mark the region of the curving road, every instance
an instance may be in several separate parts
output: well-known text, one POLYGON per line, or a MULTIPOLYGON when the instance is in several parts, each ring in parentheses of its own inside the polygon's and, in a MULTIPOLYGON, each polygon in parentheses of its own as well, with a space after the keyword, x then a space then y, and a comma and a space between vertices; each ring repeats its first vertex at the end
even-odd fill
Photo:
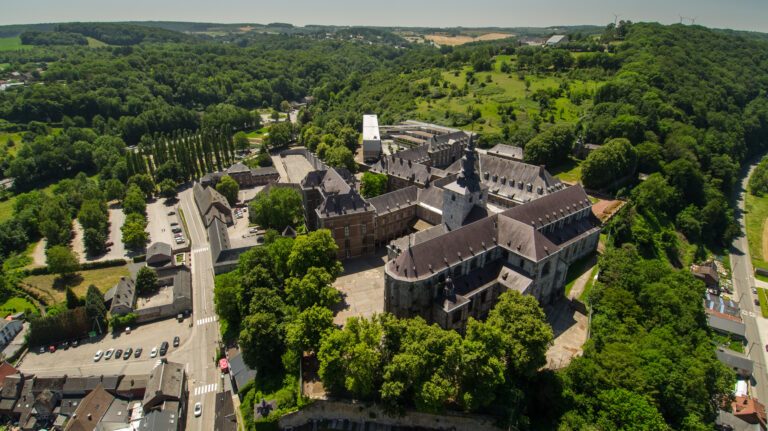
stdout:
POLYGON ((759 307, 753 304, 756 297, 751 290, 755 283, 746 233, 745 222, 745 197, 748 180, 756 165, 752 164, 749 168, 747 175, 743 177, 736 195, 735 216, 740 228, 740 234, 734 241, 729 252, 731 265, 735 299, 739 304, 743 320, 746 325, 746 335, 748 344, 746 350, 754 365, 751 388, 751 395, 757 398, 763 402, 768 401, 768 373, 765 344, 768 339, 768 320, 762 317, 759 307))

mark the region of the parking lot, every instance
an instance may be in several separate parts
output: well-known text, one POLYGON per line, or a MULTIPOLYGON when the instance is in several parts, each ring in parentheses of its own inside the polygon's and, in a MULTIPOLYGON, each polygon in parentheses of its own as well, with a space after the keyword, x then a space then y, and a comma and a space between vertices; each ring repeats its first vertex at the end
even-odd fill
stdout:
POLYGON ((165 199, 158 199, 147 204, 147 214, 148 224, 147 228, 150 238, 150 243, 163 242, 171 245, 173 249, 185 247, 188 243, 188 236, 186 232, 183 232, 183 225, 177 211, 177 201, 172 205, 167 205, 165 199), (182 230, 184 242, 176 243, 172 229, 171 223, 177 223, 182 230), (170 211, 174 213, 169 215, 170 211))
POLYGON ((248 211, 247 207, 242 209, 242 218, 234 218, 235 222, 232 226, 228 227, 228 233, 230 240, 231 248, 248 247, 254 246, 258 244, 257 240, 258 236, 254 233, 249 231, 251 230, 249 224, 248 211))
POLYGON ((150 352, 153 347, 159 347, 164 340, 170 344, 167 356, 183 363, 187 362, 187 357, 174 358, 174 353, 177 349, 172 346, 173 336, 180 336, 180 348, 189 340, 192 330, 189 324, 191 318, 189 317, 180 322, 174 319, 167 319, 143 325, 132 329, 130 334, 124 333, 116 334, 110 333, 94 342, 83 341, 79 346, 66 349, 58 349, 53 353, 39 353, 39 346, 33 346, 23 359, 19 367, 22 371, 39 375, 89 375, 112 374, 143 374, 149 372, 160 356, 151 359, 150 352), (107 360, 103 358, 97 362, 92 359, 98 350, 106 351, 111 348, 124 350, 129 347, 135 349, 139 346, 144 350, 139 358, 135 358, 133 353, 129 359, 113 358, 107 360))

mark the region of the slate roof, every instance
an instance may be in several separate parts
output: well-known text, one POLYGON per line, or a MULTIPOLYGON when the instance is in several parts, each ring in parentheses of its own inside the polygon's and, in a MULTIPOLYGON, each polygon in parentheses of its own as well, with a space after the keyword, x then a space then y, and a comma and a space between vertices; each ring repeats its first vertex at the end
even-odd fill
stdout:
POLYGON ((707 313, 708 323, 710 327, 716 330, 744 337, 746 336, 746 328, 743 322, 730 319, 719 316, 713 313, 707 313))
POLYGON ((239 173, 244 173, 249 172, 252 170, 248 166, 241 162, 237 162, 229 167, 230 168, 225 169, 226 174, 239 173))
POLYGON ((371 167, 371 172, 382 173, 395 177, 407 180, 416 184, 425 185, 430 181, 433 176, 441 178, 446 176, 445 171, 419 163, 393 156, 383 156, 378 162, 371 167))
POLYGON ((163 411, 152 411, 146 414, 141 420, 138 428, 142 431, 177 431, 179 426, 178 411, 162 410, 163 411))
POLYGON ((254 379, 256 375, 256 371, 249 368, 245 363, 239 350, 236 354, 232 355, 228 358, 230 373, 234 379, 238 390, 244 387, 249 382, 254 379))
POLYGON ((162 242, 155 242, 148 247, 146 255, 146 259, 149 260, 155 258, 168 259, 172 258, 172 249, 170 244, 162 242))
POLYGON ((158 397, 177 399, 181 399, 182 396, 184 372, 184 364, 163 361, 153 368, 149 375, 146 392, 143 401, 145 409, 155 407, 150 403, 158 397))
POLYGON ((412 246, 387 263, 387 273, 402 279, 415 279, 428 276, 433 272, 471 258, 475 253, 497 246, 501 246, 532 261, 538 261, 559 250, 562 244, 573 240, 588 231, 598 227, 596 219, 591 215, 580 221, 575 222, 546 235, 538 230, 550 223, 544 214, 554 214, 558 217, 550 216, 552 222, 558 219, 591 207, 582 186, 572 186, 527 203, 465 225, 452 231, 412 246), (558 239, 558 243, 553 242, 552 238, 558 239))
POLYGON ((559 179, 550 175, 543 166, 537 166, 492 156, 481 154, 479 158, 479 172, 482 183, 488 187, 489 193, 519 202, 526 202, 534 200, 546 194, 566 187, 559 179))
POLYGON ((441 212, 442 214, 443 202, 444 194, 442 189, 433 184, 418 190, 418 202, 433 208, 441 212))
POLYGON ((519 160, 523 160, 524 154, 523 148, 516 146, 504 144, 498 144, 493 147, 487 151, 487 155, 496 156, 507 158, 511 158, 519 160))
POLYGON ((721 348, 716 349, 716 357, 723 363, 732 368, 736 368, 740 370, 746 370, 750 375, 753 371, 753 363, 746 355, 729 349, 721 348))
POLYGON ((401 159, 408 160, 412 161, 412 162, 425 164, 431 161, 429 154, 429 149, 428 145, 422 145, 404 150, 395 153, 396 157, 401 159))
POLYGON ((109 310, 115 310, 119 306, 124 306, 130 308, 134 307, 136 292, 135 285, 133 279, 128 276, 120 279, 115 287, 115 293, 112 300, 111 309, 109 310))
POLYGON ((232 393, 228 391, 216 393, 214 431, 237 431, 238 427, 232 397, 232 393))
POLYGON ((368 199, 368 203, 373 206, 377 214, 382 214, 399 209, 404 206, 417 204, 418 194, 418 187, 414 186, 408 186, 410 187, 403 188, 368 199))
POLYGON ((317 210, 318 216, 323 218, 349 214, 369 212, 374 210, 356 191, 352 191, 342 194, 333 194, 326 196, 323 202, 318 206, 317 210))

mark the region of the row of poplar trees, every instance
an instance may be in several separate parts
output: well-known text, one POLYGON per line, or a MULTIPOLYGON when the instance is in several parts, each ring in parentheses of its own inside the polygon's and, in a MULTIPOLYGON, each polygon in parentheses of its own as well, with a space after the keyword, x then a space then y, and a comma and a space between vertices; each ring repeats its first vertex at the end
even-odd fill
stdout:
POLYGON ((150 139, 145 139, 139 146, 138 151, 127 151, 126 158, 129 177, 138 174, 146 173, 152 176, 156 181, 155 172, 165 164, 176 162, 176 166, 180 169, 179 176, 185 180, 198 178, 208 173, 222 170, 234 163, 235 151, 231 134, 220 130, 202 129, 196 132, 184 130, 176 131, 169 135, 165 134, 156 135, 150 139))

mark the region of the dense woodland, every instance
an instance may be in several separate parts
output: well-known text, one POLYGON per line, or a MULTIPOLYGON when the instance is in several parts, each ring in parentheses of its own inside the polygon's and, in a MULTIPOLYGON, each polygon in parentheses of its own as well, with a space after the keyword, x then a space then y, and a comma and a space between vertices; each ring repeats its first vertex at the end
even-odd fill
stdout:
MULTIPOLYGON (((36 83, 0 92, 0 132, 19 133, 20 141, 0 142, 0 168, 17 182, 3 197, 15 199, 13 215, 0 223, 0 255, 5 258, 24 250, 30 242, 45 236, 52 247, 70 242, 72 218, 78 218, 92 240, 93 254, 101 250, 107 199, 119 199, 128 215, 122 239, 138 250, 146 244, 146 201, 159 193, 172 197, 175 186, 231 162, 244 137, 231 135, 261 127, 255 109, 284 110, 288 102, 311 96, 313 102, 300 112, 298 124, 273 125, 262 151, 297 141, 314 150, 330 164, 352 168, 363 113, 377 113, 381 125, 419 116, 417 101, 458 100, 477 93, 474 104, 433 119, 450 126, 491 128, 482 104, 494 90, 488 71, 525 82, 524 100, 511 100, 496 110, 498 132, 480 130, 482 143, 505 142, 525 146, 527 161, 556 169, 571 162, 570 149, 584 143, 603 145, 581 162, 581 181, 588 187, 619 195, 631 203, 607 226, 606 251, 600 259, 600 277, 588 299, 593 310, 591 335, 582 357, 560 372, 538 371, 550 335, 536 303, 508 294, 485 322, 472 322, 466 334, 446 332, 420 321, 399 321, 389 316, 353 320, 342 331, 333 327, 330 306, 338 299, 330 285, 339 273, 332 242, 324 231, 292 240, 271 235, 266 245, 242 256, 240 269, 217 279, 216 304, 225 338, 241 342, 247 363, 295 385, 295 367, 300 351, 316 353, 324 384, 333 394, 380 402, 392 409, 414 408, 426 411, 462 410, 496 415, 500 422, 520 429, 603 430, 709 430, 719 406, 729 397, 733 375, 715 359, 714 346, 701 304, 704 287, 681 268, 681 247, 693 245, 699 258, 722 250, 736 233, 729 198, 744 162, 768 148, 768 44, 763 36, 686 26, 621 22, 596 35, 582 35, 560 50, 522 47, 513 40, 474 43, 452 48, 409 45, 385 30, 351 30, 341 38, 327 40, 288 30, 282 34, 239 34, 220 40, 131 25, 69 24, 30 31, 21 36, 34 49, 0 52, 0 63, 31 75, 36 83), (563 99, 585 112, 569 120, 556 104, 563 99), (528 84, 548 79, 556 84, 532 90, 528 84), (96 39, 109 46, 83 47, 84 38, 96 39), (594 81, 594 91, 573 84, 594 81)), ((257 215, 278 228, 284 218, 264 210, 257 215)), ((375 177, 366 179, 366 195, 381 193, 375 177)), ((0 288, 13 289, 14 277, 0 277, 0 288)), ((279 193, 265 199, 296 201, 279 193)), ((82 317, 83 311, 73 311, 60 319, 82 317)), ((758 175, 764 184, 765 165, 758 175)))

